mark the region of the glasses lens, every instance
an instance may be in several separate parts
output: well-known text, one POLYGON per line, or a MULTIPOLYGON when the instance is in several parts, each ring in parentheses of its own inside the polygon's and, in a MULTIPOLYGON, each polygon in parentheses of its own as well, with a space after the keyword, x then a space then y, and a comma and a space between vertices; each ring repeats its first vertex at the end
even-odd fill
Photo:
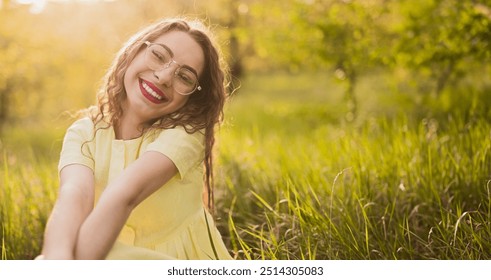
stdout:
POLYGON ((198 79, 194 72, 184 67, 180 67, 175 74, 174 81, 174 87, 176 91, 182 94, 189 94, 193 93, 196 88, 198 83, 198 79))
POLYGON ((153 44, 148 46, 145 57, 147 65, 153 70, 159 70, 165 68, 172 60, 172 58, 170 54, 167 49, 162 46, 153 44))

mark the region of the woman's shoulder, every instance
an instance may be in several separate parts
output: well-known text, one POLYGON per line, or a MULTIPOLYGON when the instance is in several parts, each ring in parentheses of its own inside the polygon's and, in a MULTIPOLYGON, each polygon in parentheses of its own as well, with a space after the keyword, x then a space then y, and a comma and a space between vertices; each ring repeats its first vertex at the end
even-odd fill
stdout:
POLYGON ((90 106, 90 107, 80 110, 74 114, 74 120, 71 126, 96 130, 103 128, 107 128, 111 126, 103 117, 101 118, 97 106, 90 106))
POLYGON ((94 123, 90 117, 86 116, 78 118, 74 122, 73 120, 72 126, 87 127, 93 127, 94 125, 94 123))
POLYGON ((94 130, 94 124, 90 117, 81 117, 72 122, 73 123, 69 126, 68 130, 91 132, 95 131, 94 130))
POLYGON ((98 122, 94 122, 94 120, 89 116, 84 116, 79 118, 72 122, 72 123, 68 129, 69 133, 71 131, 80 134, 93 137, 92 136, 96 133, 94 132, 101 132, 102 134, 106 134, 112 130, 108 129, 112 126, 103 121, 98 122))

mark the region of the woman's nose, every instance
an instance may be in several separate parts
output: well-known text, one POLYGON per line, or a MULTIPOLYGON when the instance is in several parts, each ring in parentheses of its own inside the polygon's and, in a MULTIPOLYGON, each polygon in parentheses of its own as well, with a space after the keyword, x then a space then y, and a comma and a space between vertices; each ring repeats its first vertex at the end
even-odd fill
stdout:
POLYGON ((172 82, 176 71, 175 67, 172 67, 172 65, 168 65, 168 66, 163 68, 159 70, 156 70, 153 72, 158 81, 158 83, 165 85, 169 87, 172 86, 172 82))

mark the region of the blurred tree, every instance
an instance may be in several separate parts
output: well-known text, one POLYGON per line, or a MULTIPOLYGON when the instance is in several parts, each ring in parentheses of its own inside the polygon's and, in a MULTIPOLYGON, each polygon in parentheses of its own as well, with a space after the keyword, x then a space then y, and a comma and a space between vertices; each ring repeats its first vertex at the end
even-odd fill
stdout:
POLYGON ((228 7, 229 14, 228 19, 224 22, 227 27, 229 31, 229 64, 231 75, 235 77, 239 77, 242 76, 244 70, 243 68, 242 57, 239 40, 238 29, 243 24, 241 21, 241 16, 247 13, 247 8, 246 4, 239 4, 239 1, 235 0, 229 0, 228 7))
POLYGON ((196 3, 192 10, 198 11, 199 18, 207 19, 211 25, 218 38, 230 72, 232 79, 232 83, 229 90, 233 90, 238 85, 234 85, 234 81, 243 75, 246 67, 244 62, 251 45, 250 37, 244 36, 244 29, 250 27, 249 14, 249 4, 250 0, 214 0, 204 2, 196 3))
POLYGON ((12 40, 9 35, 5 31, 5 24, 4 22, 7 15, 5 10, 7 5, 8 4, 6 0, 2 0, 0 12, 0 65, 3 65, 0 68, 0 137, 3 130, 3 126, 6 121, 8 114, 10 99, 11 92, 13 91, 12 80, 12 69, 11 65, 13 62, 10 54, 12 47, 12 40))
POLYGON ((464 78, 466 73, 471 72, 471 67, 475 67, 476 63, 482 65, 489 63, 491 59, 491 1, 472 1, 449 0, 445 1, 437 0, 406 0, 400 2, 398 11, 404 20, 399 31, 400 37, 395 58, 395 62, 419 73, 426 73, 434 83, 432 92, 436 97, 440 94, 451 79, 458 80, 464 78))
POLYGON ((308 10, 299 15, 300 22, 306 23, 312 28, 319 30, 322 36, 316 45, 312 45, 312 51, 325 61, 333 64, 335 76, 339 79, 347 82, 346 97, 349 111, 347 116, 348 120, 355 119, 358 110, 356 93, 355 93, 358 77, 367 71, 382 64, 386 55, 386 47, 388 47, 384 15, 387 11, 384 7, 384 1, 319 1, 313 11, 307 4, 303 7, 308 10))
POLYGON ((73 7, 68 4, 50 6, 40 14, 32 14, 29 10, 29 6, 12 3, 8 4, 4 1, 0 14, 0 80, 0 128, 6 125, 25 124, 33 120, 39 122, 54 115, 58 115, 67 108, 66 100, 80 104, 86 94, 81 94, 77 87, 82 87, 84 91, 93 96, 93 85, 84 80, 85 75, 97 74, 96 68, 88 66, 92 60, 98 60, 100 56, 93 50, 101 47, 89 47, 90 41, 98 46, 104 46, 104 40, 89 40, 90 24, 85 33, 81 28, 74 28, 74 22, 78 23, 76 14, 67 12, 73 7), (70 16, 72 21, 66 21, 70 16), (87 91, 87 84, 91 90, 87 91))
POLYGON ((388 37, 386 33, 386 15, 388 11, 385 4, 385 0, 359 1, 337 0, 271 1, 256 2, 253 9, 254 21, 259 24, 250 31, 255 38, 257 52, 261 56, 297 69, 318 69, 328 66, 334 69, 333 74, 339 79, 346 82, 346 97, 348 108, 347 119, 352 120, 357 116, 357 100, 355 91, 358 78, 362 73, 387 62, 386 51, 388 37))
MULTIPOLYGON (((486 71, 491 55, 491 0, 403 0, 399 1, 379 0, 362 1, 346 0, 301 0, 283 1, 263 0, 250 3, 251 26, 241 26, 252 43, 257 57, 250 66, 266 69, 282 68, 287 67, 292 70, 319 69, 330 67, 336 77, 346 83, 346 98, 348 106, 348 119, 356 118, 357 106, 356 87, 359 77, 375 70, 390 73, 400 69, 409 69, 414 75, 407 75, 402 79, 409 79, 420 86, 419 91, 424 93, 429 91, 423 85, 430 85, 435 96, 439 95, 450 81, 456 82, 462 79, 476 68, 486 71)), ((390 74, 395 84, 397 75, 390 74)))
POLYGON ((36 95, 27 95, 27 91, 31 89, 37 88, 41 85, 37 75, 37 69, 40 65, 40 57, 35 48, 31 48, 31 38, 25 36, 22 31, 22 27, 14 24, 13 19, 24 16, 24 11, 9 8, 7 1, 3 1, 2 9, 0 11, 0 66, 0 99, 0 136, 6 123, 14 119, 14 115, 33 108, 26 109, 30 104, 39 102, 36 95))

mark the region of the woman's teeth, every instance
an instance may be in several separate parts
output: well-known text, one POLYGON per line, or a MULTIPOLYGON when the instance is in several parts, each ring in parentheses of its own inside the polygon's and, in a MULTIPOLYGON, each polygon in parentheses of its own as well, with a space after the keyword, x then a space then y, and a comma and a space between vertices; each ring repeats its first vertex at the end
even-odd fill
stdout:
POLYGON ((144 82, 142 82, 142 85, 143 87, 150 95, 159 100, 162 100, 162 96, 161 96, 158 94, 144 82))

